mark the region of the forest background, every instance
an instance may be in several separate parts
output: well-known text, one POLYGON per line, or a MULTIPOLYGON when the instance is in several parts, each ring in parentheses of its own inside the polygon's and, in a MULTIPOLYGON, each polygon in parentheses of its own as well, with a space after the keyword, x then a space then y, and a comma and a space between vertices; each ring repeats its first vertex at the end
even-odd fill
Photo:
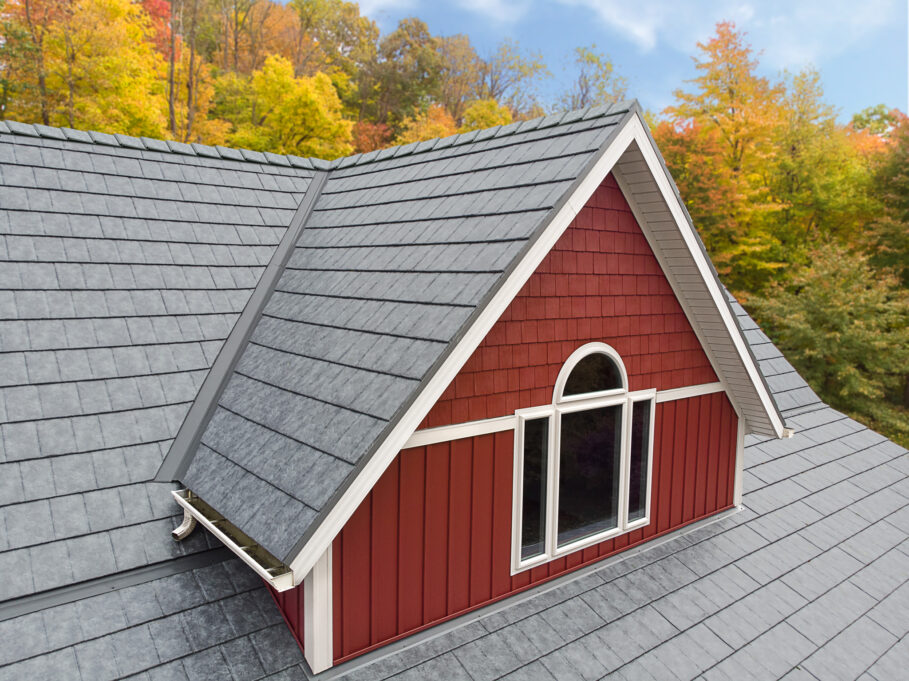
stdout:
MULTIPOLYGON (((433 36, 423 21, 409 17, 384 36, 355 3, 337 0, 105 0, 0 0, 0 119, 330 158, 618 100, 625 96, 626 83, 607 57, 592 46, 576 47, 574 78, 557 82, 561 94, 546 102, 537 94, 553 76, 541 56, 506 40, 489 54, 479 54, 467 35, 433 36)), ((646 114, 653 133, 722 279, 825 401, 909 447, 909 118, 879 104, 855 113, 846 124, 824 99, 819 74, 811 69, 770 78, 758 76, 759 55, 732 23, 719 23, 711 39, 692 46, 697 76, 677 89, 672 106, 646 114)))

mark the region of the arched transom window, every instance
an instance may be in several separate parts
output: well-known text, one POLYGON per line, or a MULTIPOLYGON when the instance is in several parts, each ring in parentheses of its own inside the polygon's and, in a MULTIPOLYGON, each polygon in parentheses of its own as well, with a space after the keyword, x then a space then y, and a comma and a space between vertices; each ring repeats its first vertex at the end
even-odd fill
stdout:
POLYGON ((614 349, 604 343, 590 343, 576 350, 564 364, 556 381, 552 404, 518 411, 518 429, 515 441, 515 479, 513 525, 513 571, 522 570, 648 524, 649 516, 655 390, 628 392, 628 378, 622 359, 614 349))

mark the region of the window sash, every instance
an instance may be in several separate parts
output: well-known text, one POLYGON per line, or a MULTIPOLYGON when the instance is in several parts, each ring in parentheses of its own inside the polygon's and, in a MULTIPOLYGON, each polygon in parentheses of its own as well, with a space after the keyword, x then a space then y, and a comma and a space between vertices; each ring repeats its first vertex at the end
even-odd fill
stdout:
POLYGON ((565 402, 516 411, 517 422, 515 432, 513 491, 512 550, 512 574, 546 563, 560 557, 648 525, 651 517, 653 454, 653 437, 656 407, 656 389, 617 394, 611 393, 592 396, 580 396, 565 402), (622 432, 621 436, 618 526, 558 547, 559 480, 561 429, 561 418, 563 414, 618 405, 622 407, 622 432), (524 425, 527 420, 549 418, 548 435, 546 504, 544 553, 522 560, 523 477, 524 467, 524 425), (634 402, 651 401, 649 432, 646 457, 647 470, 645 517, 628 523, 628 504, 630 481, 632 413, 634 402))

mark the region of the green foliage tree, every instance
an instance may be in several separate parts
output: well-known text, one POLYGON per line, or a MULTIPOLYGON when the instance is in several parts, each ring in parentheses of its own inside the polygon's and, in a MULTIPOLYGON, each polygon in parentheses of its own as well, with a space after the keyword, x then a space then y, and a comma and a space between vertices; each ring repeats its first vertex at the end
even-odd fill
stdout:
POLYGON ((851 253, 837 245, 827 245, 811 253, 811 265, 799 270, 788 284, 776 283, 769 288, 766 296, 754 300, 753 304, 766 330, 813 388, 834 406, 876 423, 905 441, 909 441, 909 411, 891 405, 902 397, 909 365, 909 294, 894 275, 872 268, 866 256, 851 253))
POLYGON ((381 40, 378 51, 378 58, 361 71, 359 86, 360 108, 359 117, 387 124, 397 132, 401 132, 404 121, 418 115, 439 98, 443 63, 439 51, 439 40, 430 33, 425 23, 415 18, 400 20, 397 28, 381 40))
POLYGON ((897 273, 904 287, 909 288, 909 117, 898 112, 892 112, 892 129, 889 133, 890 140, 874 178, 874 190, 883 207, 882 213, 871 224, 866 236, 866 242, 872 261, 876 266, 893 268, 897 273))

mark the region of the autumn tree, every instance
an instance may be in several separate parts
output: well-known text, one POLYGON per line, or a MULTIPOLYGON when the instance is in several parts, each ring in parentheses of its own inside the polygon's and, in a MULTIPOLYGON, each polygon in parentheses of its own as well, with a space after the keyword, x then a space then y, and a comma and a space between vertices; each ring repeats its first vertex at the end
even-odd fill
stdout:
POLYGON ((588 47, 576 47, 573 62, 577 75, 559 99, 561 110, 573 110, 600 104, 608 104, 624 99, 627 88, 627 81, 617 74, 611 61, 603 54, 596 51, 596 45, 588 47))
POLYGON ((438 101, 451 114, 456 121, 460 121, 468 105, 479 96, 481 65, 481 61, 468 36, 463 34, 439 38, 439 52, 442 64, 441 81, 438 101))
POLYGON ((457 133, 457 126, 453 117, 441 105, 433 104, 428 107, 426 111, 412 117, 405 118, 401 126, 401 131, 395 140, 395 144, 407 144, 451 135, 457 133))
POLYGON ((515 41, 506 40, 499 44, 494 53, 481 60, 479 66, 479 81, 476 93, 476 99, 491 99, 509 107, 515 115, 520 116, 529 113, 538 105, 536 89, 541 79, 551 75, 540 53, 523 53, 515 41))
POLYGON ((476 100, 464 111, 462 124, 459 132, 463 132, 510 124, 512 120, 511 110, 507 107, 500 105, 493 99, 476 100))
POLYGON ((219 91, 216 114, 232 123, 232 129, 226 138, 231 144, 241 147, 329 159, 351 153, 351 122, 343 118, 341 101, 330 78, 322 72, 312 77, 295 77, 292 64, 283 57, 269 56, 262 67, 249 78, 234 74, 226 74, 215 83, 219 91))

